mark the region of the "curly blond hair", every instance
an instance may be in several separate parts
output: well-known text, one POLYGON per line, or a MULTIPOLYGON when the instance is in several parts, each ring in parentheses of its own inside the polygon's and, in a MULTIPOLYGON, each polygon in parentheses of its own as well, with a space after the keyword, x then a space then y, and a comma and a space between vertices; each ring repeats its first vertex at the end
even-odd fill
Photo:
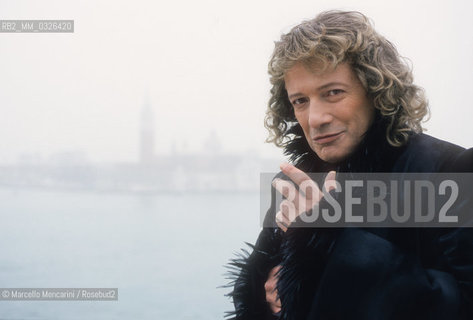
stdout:
POLYGON ((400 146, 406 143, 411 132, 422 132, 421 120, 430 113, 423 89, 413 84, 412 70, 407 60, 400 56, 393 44, 377 33, 367 17, 358 12, 328 11, 320 14, 314 19, 305 21, 291 29, 288 33, 282 35, 280 41, 275 42, 275 47, 268 66, 272 88, 265 119, 265 127, 271 132, 266 142, 272 142, 281 147, 291 140, 294 130, 289 130, 298 124, 285 88, 284 77, 285 73, 298 62, 325 68, 334 68, 341 63, 349 63, 357 75, 377 111, 386 123, 386 139, 393 146, 400 146))

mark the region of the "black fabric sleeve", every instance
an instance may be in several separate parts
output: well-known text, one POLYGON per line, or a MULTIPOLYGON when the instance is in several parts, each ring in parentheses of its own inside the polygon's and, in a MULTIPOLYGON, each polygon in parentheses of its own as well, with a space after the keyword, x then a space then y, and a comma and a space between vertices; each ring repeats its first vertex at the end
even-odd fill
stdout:
POLYGON ((317 293, 314 297, 308 319, 460 319, 472 319, 473 249, 472 229, 454 229, 437 239, 444 252, 447 263, 442 269, 425 268, 417 255, 407 253, 380 236, 369 231, 356 228, 344 229, 339 237, 323 274, 317 293))

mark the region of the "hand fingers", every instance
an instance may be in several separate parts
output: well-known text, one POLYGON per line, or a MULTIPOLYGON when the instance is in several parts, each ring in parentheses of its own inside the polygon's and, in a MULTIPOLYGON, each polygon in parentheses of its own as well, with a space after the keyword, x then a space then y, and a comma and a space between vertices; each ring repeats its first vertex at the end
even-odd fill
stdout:
MULTIPOLYGON (((279 299, 278 298, 277 302, 273 302, 273 303, 268 302, 270 308, 271 312, 276 314, 277 313, 281 311, 281 304, 279 299)), ((268 301, 268 297, 265 298, 267 298, 267 302, 268 301)))
POLYGON ((268 303, 272 312, 275 313, 279 312, 281 309, 281 301, 278 296, 278 293, 276 289, 272 289, 274 290, 266 290, 266 300, 268 303))
POLYGON ((288 163, 284 163, 280 165, 282 172, 286 175, 294 182, 298 185, 300 185, 303 181, 307 180, 311 180, 309 176, 306 173, 292 165, 288 163))
POLYGON ((287 163, 283 163, 280 167, 284 174, 285 174, 295 183, 299 186, 299 190, 303 192, 306 199, 310 200, 314 200, 318 201, 323 195, 321 191, 316 182, 311 179, 306 173, 292 165, 287 163))
POLYGON ((277 274, 282 266, 278 265, 270 270, 268 277, 268 280, 265 282, 266 300, 268 303, 272 312, 275 313, 279 312, 281 309, 281 302, 278 296, 277 285, 278 276, 277 274))
POLYGON ((270 305, 271 312, 275 314, 281 311, 281 306, 280 301, 279 303, 271 304, 270 305))
POLYGON ((280 299, 278 298, 278 294, 277 289, 276 289, 271 286, 267 286, 267 282, 265 285, 266 297, 266 301, 271 305, 275 307, 280 307, 281 305, 280 299))
POLYGON ((325 192, 329 192, 336 189, 336 172, 334 171, 330 171, 327 175, 324 182, 324 189, 327 191, 325 192))
MULTIPOLYGON (((301 184, 300 188, 302 192, 299 192, 293 184, 289 181, 281 179, 274 179, 272 182, 273 187, 284 196, 286 200, 292 203, 295 208, 296 215, 300 214, 306 210, 306 208, 310 208, 322 198, 323 194, 316 183, 312 180, 304 180, 301 184)), ((294 221, 294 218, 290 219, 294 221)))
MULTIPOLYGON (((290 181, 279 179, 274 179, 272 183, 275 189, 283 195, 286 199, 281 202, 280 206, 280 210, 276 215, 276 222, 279 228, 285 232, 292 222, 302 213, 313 208, 323 197, 323 193, 318 186, 316 182, 311 179, 307 174, 290 164, 285 163, 281 165, 281 169, 292 181, 298 185, 299 191, 296 188, 290 181)), ((334 171, 330 171, 325 178, 323 187, 326 193, 337 189, 336 172, 334 171)))
POLYGON ((295 221, 298 216, 301 212, 298 211, 294 203, 288 200, 283 200, 280 205, 280 210, 282 215, 283 221, 284 222, 289 226, 293 221, 295 221))
POLYGON ((276 215, 276 223, 280 229, 284 232, 286 232, 289 225, 288 226, 287 222, 284 222, 284 218, 281 211, 278 211, 276 215))
POLYGON ((285 232, 292 222, 294 222, 299 215, 301 213, 297 211, 297 210, 292 202, 287 200, 283 200, 280 205, 280 210, 276 215, 276 222, 281 229, 285 232))
POLYGON ((323 193, 320 189, 315 181, 311 180, 306 180, 301 183, 300 187, 300 191, 304 193, 306 200, 310 201, 311 205, 309 206, 311 207, 316 203, 323 197, 323 193))
POLYGON ((298 210, 299 206, 299 199, 300 195, 295 186, 289 181, 288 181, 281 179, 274 179, 272 182, 273 187, 279 192, 288 200, 294 203, 295 208, 298 210))
MULTIPOLYGON (((272 271, 276 268, 273 268, 273 269, 268 277, 267 281, 265 283, 264 288, 265 286, 266 295, 272 296, 275 292, 275 297, 277 296, 277 285, 278 277, 276 276, 274 271, 272 271)), ((276 297, 273 302, 277 301, 276 297)))
POLYGON ((270 270, 269 276, 276 276, 277 278, 279 270, 281 269, 281 265, 278 265, 274 267, 270 270))

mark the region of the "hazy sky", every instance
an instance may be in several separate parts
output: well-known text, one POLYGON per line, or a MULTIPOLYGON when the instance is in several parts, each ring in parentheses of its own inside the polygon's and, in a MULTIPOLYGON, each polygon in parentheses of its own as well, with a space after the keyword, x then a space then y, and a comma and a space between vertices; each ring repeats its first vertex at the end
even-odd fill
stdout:
POLYGON ((138 156, 140 110, 147 94, 155 112, 157 153, 169 153, 173 144, 180 150, 190 152, 200 149, 204 141, 212 131, 217 132, 225 151, 236 152, 251 150, 267 155, 280 154, 276 147, 264 143, 266 132, 263 121, 269 90, 267 64, 275 40, 292 26, 327 9, 346 9, 359 10, 372 18, 378 31, 395 43, 401 54, 412 60, 417 83, 425 88, 431 104, 432 118, 426 125, 431 134, 467 147, 473 146, 472 135, 473 103, 468 95, 473 89, 473 3, 469 1, 379 1, 374 0, 328 1, 277 0, 207 1, 73 1, 69 0, 43 1, 0 0, 0 19, 75 19, 75 32, 71 34, 14 34, 0 33, 0 164, 15 161, 21 153, 35 153, 47 158, 56 152, 83 150, 92 161, 136 161, 138 156))

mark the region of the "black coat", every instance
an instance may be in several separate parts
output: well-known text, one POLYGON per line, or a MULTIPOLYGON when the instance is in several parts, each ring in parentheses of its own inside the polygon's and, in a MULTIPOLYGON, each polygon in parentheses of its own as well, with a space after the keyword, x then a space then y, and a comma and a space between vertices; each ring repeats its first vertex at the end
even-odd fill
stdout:
MULTIPOLYGON (((328 319, 473 319, 473 228, 391 228, 348 228, 342 229, 290 228, 285 234, 276 228, 263 228, 251 252, 244 251, 241 256, 231 262, 234 290, 229 294, 233 299, 236 309, 227 316, 237 320, 285 319, 307 320, 328 319), (278 264, 282 266, 279 276, 278 291, 282 304, 281 314, 272 315, 266 302, 264 285, 270 269, 278 264)), ((286 152, 298 166, 306 172, 325 171, 335 169, 339 172, 473 172, 473 149, 466 150, 460 147, 423 134, 412 134, 406 146, 394 148, 385 142, 384 131, 372 128, 356 152, 348 159, 334 168, 320 160, 310 149, 301 134, 287 146, 286 152)), ((274 200, 265 217, 274 221, 277 205, 274 200)))

